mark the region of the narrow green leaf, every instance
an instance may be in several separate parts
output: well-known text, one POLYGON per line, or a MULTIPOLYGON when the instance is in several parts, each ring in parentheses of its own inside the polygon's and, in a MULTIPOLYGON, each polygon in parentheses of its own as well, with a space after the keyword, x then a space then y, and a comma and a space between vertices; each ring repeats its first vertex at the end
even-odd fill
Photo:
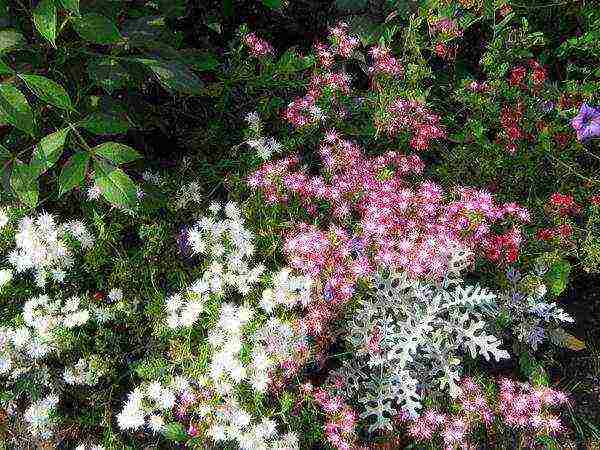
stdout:
POLYGON ((90 157, 88 153, 81 152, 73 154, 62 169, 59 178, 59 195, 61 196, 73 189, 73 188, 81 185, 85 178, 88 162, 90 157))
POLYGON ((142 63, 151 69, 161 84, 167 89, 171 91, 189 94, 200 94, 203 86, 202 81, 190 70, 188 66, 178 61, 167 61, 151 59, 138 58, 137 61, 142 63))
POLYGON ((92 133, 99 135, 122 134, 127 132, 129 128, 129 123, 120 117, 104 113, 92 113, 83 120, 79 125, 92 133))
POLYGON ((122 38, 116 25, 109 19, 102 15, 94 13, 89 13, 73 20, 73 25, 76 32, 84 39, 92 43, 108 45, 119 42, 122 38))
POLYGON ((137 198, 137 191, 136 186, 132 180, 121 170, 101 161, 95 161, 94 165, 95 177, 95 183, 100 189, 106 200, 118 206, 130 207, 135 205, 137 198))
POLYGON ((69 95, 63 87, 54 81, 39 75, 21 75, 18 76, 24 80, 28 87, 42 100, 54 106, 64 109, 73 109, 69 95))
POLYGON ((33 170, 30 166, 17 161, 13 166, 10 181, 11 186, 14 190, 20 200, 29 207, 33 208, 37 205, 39 192, 35 174, 33 170))
POLYGON ((282 0, 262 0, 263 5, 264 5, 272 9, 276 9, 280 8, 282 4, 282 0))
POLYGON ((6 84, 0 84, 0 111, 2 118, 15 127, 32 135, 35 127, 33 113, 31 108, 26 98, 17 88, 12 85, 6 84))
POLYGON ((55 46, 57 21, 57 9, 54 0, 41 0, 33 11, 33 21, 36 28, 41 35, 55 46))
POLYGON ((74 14, 79 15, 79 0, 60 0, 63 7, 69 11, 74 14))
POLYGON ((38 176, 53 166, 58 160, 62 153, 62 150, 69 132, 69 128, 65 128, 57 131, 41 139, 34 150, 30 164, 38 176))
POLYGON ((166 439, 175 442, 182 442, 184 441, 189 437, 186 431, 180 423, 174 422, 166 425, 162 432, 166 439))
POLYGON ((135 160, 141 158, 141 155, 134 149, 126 145, 114 142, 107 142, 97 146, 92 149, 95 155, 103 157, 117 165, 124 164, 135 160))
POLYGON ((3 161, 9 158, 11 154, 10 153, 7 148, 0 144, 0 161, 3 161))
POLYGON ((6 53, 19 48, 25 46, 27 42, 24 36, 20 33, 13 29, 0 30, 0 53, 6 53))

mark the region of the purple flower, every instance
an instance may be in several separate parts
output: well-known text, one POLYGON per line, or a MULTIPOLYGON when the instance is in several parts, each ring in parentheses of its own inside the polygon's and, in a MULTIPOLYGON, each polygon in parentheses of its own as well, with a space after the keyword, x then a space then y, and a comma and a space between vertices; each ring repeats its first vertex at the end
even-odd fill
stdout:
POLYGON ((527 335, 527 340, 529 344, 535 351, 537 348, 545 339, 545 333, 543 328, 535 326, 531 329, 528 336, 527 335))
POLYGON ((583 102, 578 115, 571 121, 571 124, 576 131, 578 140, 584 142, 596 137, 600 137, 600 108, 594 108, 583 102))
POLYGON ((188 239, 188 234, 191 228, 192 227, 184 225, 180 229, 176 236, 176 240, 179 248, 180 253, 186 260, 190 260, 193 256, 193 251, 188 239))

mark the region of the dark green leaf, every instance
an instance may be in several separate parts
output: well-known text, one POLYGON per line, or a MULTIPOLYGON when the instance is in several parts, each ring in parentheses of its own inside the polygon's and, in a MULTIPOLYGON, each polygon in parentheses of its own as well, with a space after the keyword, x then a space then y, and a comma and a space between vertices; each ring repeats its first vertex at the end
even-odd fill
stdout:
POLYGON ((118 61, 109 57, 104 58, 95 58, 90 60, 87 67, 87 72, 91 80, 97 85, 103 88, 108 92, 111 93, 116 90, 124 87, 129 83, 130 75, 124 66, 118 61))
POLYGON ((145 16, 143 17, 129 20, 124 23, 121 28, 121 33, 124 38, 127 39, 129 45, 134 46, 142 46, 147 47, 150 45, 154 46, 160 39, 165 30, 165 21, 164 17, 158 16, 145 16))
POLYGON ((171 441, 178 442, 182 442, 186 440, 188 436, 187 432, 184 428, 180 423, 175 422, 168 424, 164 427, 163 434, 165 438, 171 441))
POLYGON ((369 0, 335 0, 336 7, 340 10, 345 11, 357 11, 363 9, 367 4, 369 0))
POLYGON ((182 58, 190 67, 198 71, 207 71, 211 70, 215 68, 219 65, 219 61, 214 54, 207 52, 190 49, 184 49, 179 52, 182 58))
POLYGON ((22 47, 27 44, 25 37, 20 33, 13 29, 0 30, 0 53, 5 53, 22 47))
POLYGON ((58 160, 62 153, 62 150, 69 132, 69 128, 65 128, 57 131, 41 139, 34 150, 30 165, 34 170, 38 176, 43 173, 55 164, 58 160))
POLYGON ((77 15, 79 15, 79 0, 60 0, 63 7, 73 13, 77 15))
POLYGON ((87 165, 89 160, 89 153, 80 152, 71 156, 62 169, 59 178, 59 195, 61 196, 75 187, 80 186, 84 181, 87 169, 87 165))
POLYGON ((64 109, 72 109, 71 101, 67 92, 61 85, 45 77, 37 75, 19 75, 20 78, 24 80, 28 87, 42 100, 54 106, 64 109))
POLYGON ((275 9, 280 8, 282 4, 282 0, 262 0, 263 5, 264 5, 270 8, 275 9))
POLYGON ((102 15, 94 13, 89 13, 73 20, 73 24, 76 31, 82 38, 90 42, 98 44, 111 44, 119 42, 122 38, 116 25, 109 19, 102 15))
POLYGON ((33 11, 33 21, 38 32, 46 39, 54 45, 56 38, 57 16, 57 9, 54 0, 41 0, 33 11))
POLYGON ((222 4, 223 16, 228 17, 232 16, 233 14, 233 0, 222 0, 222 4))
POLYGON ((20 200, 29 207, 33 208, 37 205, 39 192, 38 189, 38 185, 36 179, 37 177, 33 169, 30 166, 17 161, 13 166, 10 181, 11 186, 14 190, 20 200))
POLYGON ((97 146, 92 149, 95 155, 105 158, 117 165, 124 164, 135 160, 141 158, 141 155, 134 149, 126 145, 114 142, 107 142, 97 146))
POLYGON ((552 265, 546 276, 547 281, 550 283, 550 290, 555 296, 559 296, 565 289, 568 283, 568 280, 571 269, 571 266, 569 262, 564 260, 559 260, 552 265))
POLYGON ((161 14, 167 17, 175 17, 175 18, 184 16, 186 12, 186 0, 158 0, 158 7, 161 14))
POLYGON ((104 113, 92 113, 81 122, 80 126, 92 133, 99 135, 121 134, 126 133, 129 128, 129 123, 120 117, 104 113))
POLYGON ((32 135, 35 129, 33 114, 32 110, 25 97, 17 88, 12 85, 6 84, 0 84, 0 111, 2 114, 2 118, 15 127, 32 135))
POLYGON ((5 62, 0 59, 0 75, 2 75, 13 74, 14 72, 5 62))
POLYGON ((132 180, 121 170, 101 161, 95 161, 94 165, 95 177, 95 183, 100 189, 106 200, 118 206, 131 207, 135 205, 137 198, 137 191, 136 186, 132 180))
POLYGON ((165 61, 150 59, 136 59, 151 69, 161 84, 170 91, 189 94, 199 94, 203 86, 202 81, 183 63, 176 61, 165 61))

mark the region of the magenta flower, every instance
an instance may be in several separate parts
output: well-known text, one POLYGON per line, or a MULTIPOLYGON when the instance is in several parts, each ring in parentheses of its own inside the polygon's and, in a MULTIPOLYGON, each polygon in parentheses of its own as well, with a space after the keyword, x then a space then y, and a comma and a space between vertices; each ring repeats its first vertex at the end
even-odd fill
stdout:
POLYGON ((571 124, 576 131, 578 140, 584 142, 596 137, 600 137, 600 108, 593 108, 586 103, 582 103, 579 113, 571 122, 571 124))

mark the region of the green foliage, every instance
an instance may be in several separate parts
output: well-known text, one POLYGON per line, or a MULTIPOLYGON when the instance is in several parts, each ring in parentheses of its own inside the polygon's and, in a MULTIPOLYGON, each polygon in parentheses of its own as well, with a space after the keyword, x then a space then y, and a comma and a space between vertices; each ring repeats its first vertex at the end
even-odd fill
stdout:
POLYGON ((548 281, 550 289, 553 295, 558 296, 564 291, 568 283, 571 266, 568 261, 562 260, 558 260, 551 266, 546 276, 546 280, 548 281))
POLYGON ((48 180, 58 176, 58 194, 63 195, 93 179, 106 189, 102 194, 107 201, 132 208, 136 205, 134 181, 118 166, 140 159, 139 151, 128 145, 126 132, 153 125, 146 120, 131 120, 131 111, 141 103, 132 96, 127 96, 128 103, 109 96, 120 89, 129 89, 130 94, 146 92, 161 86, 172 96, 202 94, 204 84, 195 72, 213 70, 219 63, 212 54, 202 49, 183 49, 173 30, 169 30, 167 18, 178 17, 182 14, 182 2, 161 2, 138 9, 131 8, 124 2, 101 1, 97 4, 82 4, 77 0, 40 0, 30 9, 22 3, 8 5, 9 28, 0 29, 0 76, 9 75, 0 80, 0 121, 19 131, 0 137, 0 144, 11 153, 2 170, 11 181, 10 186, 17 198, 32 207, 40 200, 55 197, 48 180), (25 173, 38 179, 24 183, 19 181, 25 173), (98 164, 99 158, 109 161, 115 167, 98 164), (113 142, 103 142, 101 136, 111 136, 113 142), (152 84, 149 75, 157 82, 152 84))

